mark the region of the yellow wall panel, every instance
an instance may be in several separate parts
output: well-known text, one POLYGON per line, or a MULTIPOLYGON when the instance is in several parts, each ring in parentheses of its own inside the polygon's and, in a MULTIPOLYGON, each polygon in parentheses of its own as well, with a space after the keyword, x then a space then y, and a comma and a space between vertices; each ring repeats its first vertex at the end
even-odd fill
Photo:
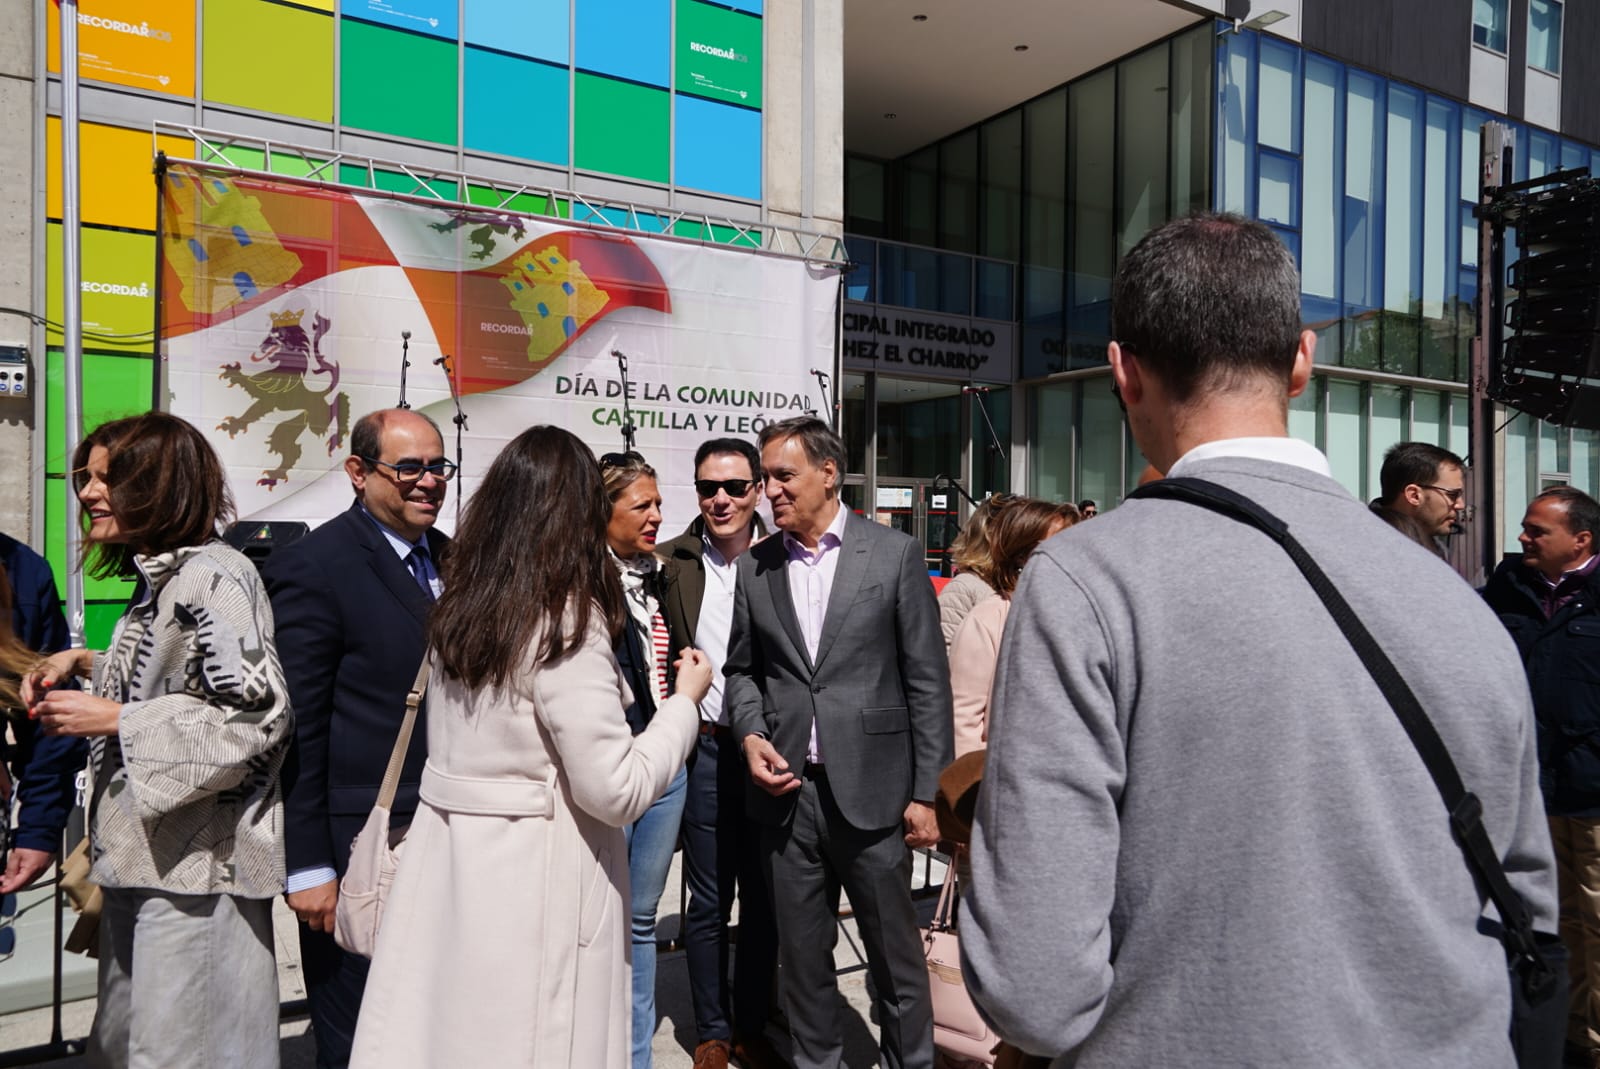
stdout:
MULTIPOLYGON (((78 13, 79 77, 192 98, 195 89, 196 11, 194 0, 141 0, 136 4, 120 0, 80 0, 78 13)), ((60 37, 59 14, 62 9, 53 4, 39 5, 47 26, 47 54, 50 71, 60 73, 60 37)))
MULTIPOLYGON (((153 152, 151 132, 91 123, 82 123, 79 136, 81 213, 83 222, 88 223, 154 231, 156 224, 157 191, 152 173, 153 152)), ((61 121, 53 116, 47 119, 47 217, 58 220, 62 217, 61 142, 61 121)), ((156 140, 159 148, 170 156, 186 159, 194 154, 190 141, 163 135, 156 140)))

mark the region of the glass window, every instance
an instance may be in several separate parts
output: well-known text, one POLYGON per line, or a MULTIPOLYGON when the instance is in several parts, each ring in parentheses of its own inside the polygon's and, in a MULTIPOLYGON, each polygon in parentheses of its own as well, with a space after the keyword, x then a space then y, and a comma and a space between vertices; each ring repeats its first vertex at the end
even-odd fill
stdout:
MULTIPOLYGON (((1338 317, 1338 243, 1335 235, 1339 232, 1338 196, 1340 144, 1335 132, 1343 126, 1339 117, 1341 66, 1316 56, 1306 57, 1304 111, 1313 120, 1305 124, 1303 165, 1302 262, 1302 289, 1307 298, 1322 298, 1320 302, 1307 301, 1306 320, 1315 323, 1338 317)), ((1337 349, 1322 354, 1325 360, 1337 360, 1337 349)))
POLYGON ((1506 521, 1502 547, 1504 552, 1519 552, 1521 547, 1516 540, 1523 511, 1531 496, 1529 471, 1530 459, 1530 434, 1537 433, 1537 422, 1532 417, 1519 413, 1513 416, 1505 427, 1504 444, 1504 496, 1506 521))
POLYGON ((1541 177, 1559 169, 1559 159, 1558 142, 1555 136, 1536 130, 1529 130, 1527 150, 1528 178, 1541 177))
POLYGON ((1075 383, 1059 383, 1034 387, 1034 431, 1030 459, 1031 493, 1042 498, 1059 501, 1072 499, 1071 475, 1073 415, 1073 405, 1076 388, 1075 383))
POLYGON ((1144 234, 1165 221, 1167 208, 1168 148, 1167 122, 1169 105, 1168 48, 1163 44, 1138 54, 1118 64, 1117 136, 1120 195, 1120 217, 1118 221, 1119 255, 1128 251, 1144 234))
POLYGON ((852 473, 865 473, 866 423, 866 377, 862 374, 844 374, 843 379, 843 388, 840 400, 842 411, 841 433, 847 449, 847 472, 852 473))
POLYGON ((962 394, 960 385, 878 377, 877 384, 877 471, 880 479, 886 476, 932 477, 939 474, 960 476, 962 454, 960 401, 962 394))
POLYGON ((1571 445, 1568 429, 1541 421, 1540 426, 1539 455, 1539 471, 1543 474, 1566 474, 1570 472, 1571 458, 1571 445))
POLYGON ((1444 397, 1439 391, 1414 390, 1412 400, 1412 422, 1408 440, 1421 441, 1433 444, 1444 444, 1448 428, 1444 425, 1444 397))
POLYGON ((847 156, 846 161, 845 198, 846 226, 847 232, 872 237, 887 237, 885 201, 886 168, 882 162, 857 156, 847 156))
POLYGON ((940 188, 939 247, 954 251, 971 253, 977 250, 978 130, 971 129, 944 140, 939 147, 940 188))
POLYGON ((1328 410, 1324 450, 1329 460, 1334 478, 1353 494, 1358 494, 1363 486, 1362 399, 1361 383, 1344 380, 1330 379, 1327 383, 1328 410))
POLYGON ((1115 119, 1116 72, 1113 68, 1071 86, 1071 145, 1073 214, 1071 279, 1072 333, 1104 337, 1108 332, 1110 287, 1116 260, 1114 199, 1115 119))
POLYGON ((1298 226, 1297 209, 1299 205, 1299 164, 1295 159, 1276 152, 1262 151, 1258 163, 1260 186, 1258 205, 1258 217, 1263 221, 1290 227, 1298 226))
POLYGON ((877 300, 877 288, 875 284, 877 242, 851 235, 845 238, 847 253, 852 265, 845 284, 845 297, 851 300, 873 302, 877 300))
POLYGON ((1222 186, 1218 198, 1223 210, 1249 216, 1253 214, 1255 139, 1253 102, 1256 98, 1255 85, 1255 34, 1229 34, 1224 37, 1218 51, 1218 68, 1221 81, 1220 121, 1222 126, 1220 150, 1222 154, 1218 174, 1222 186))
POLYGON ((1555 75, 1561 72, 1561 59, 1563 4, 1558 0, 1530 0, 1529 23, 1528 65, 1555 75))
POLYGON ((1211 94, 1214 32, 1208 22, 1172 41, 1171 146, 1170 216, 1180 216, 1209 206, 1210 142, 1211 94))
POLYGON ((1015 314, 1013 281, 1014 270, 1011 264, 999 261, 977 260, 976 265, 976 305, 974 312, 977 316, 990 319, 1011 320, 1015 314))
POLYGON ((901 216, 901 236, 903 240, 916 244, 931 246, 935 244, 936 238, 938 150, 936 144, 907 157, 903 164, 901 216))
POLYGON ((1421 287, 1422 146, 1423 118, 1421 94, 1409 88, 1391 84, 1388 94, 1384 300, 1384 307, 1393 312, 1414 314, 1421 287))
POLYGON ((1445 395, 1451 399, 1449 437, 1446 448, 1472 462, 1470 455, 1469 418, 1469 400, 1464 394, 1445 395))
POLYGON ((1380 479, 1382 461, 1385 453, 1389 448, 1405 440, 1405 392, 1403 388, 1374 383, 1370 387, 1370 418, 1368 430, 1368 443, 1365 500, 1375 499, 1381 494, 1380 479))
MULTIPOLYGON (((1423 280, 1421 311, 1424 322, 1420 335, 1420 374, 1428 378, 1451 379, 1456 376, 1457 351, 1463 341, 1459 336, 1459 243, 1461 235, 1456 191, 1459 187, 1460 107, 1446 100, 1430 97, 1427 103, 1426 162, 1424 177, 1423 280)), ((1410 374, 1419 373, 1409 360, 1392 365, 1386 355, 1385 369, 1410 374)))
POLYGON ((1595 431, 1575 428, 1571 430, 1571 471, 1572 485, 1593 496, 1600 485, 1600 434, 1595 431))
POLYGON ((1381 286, 1383 242, 1377 230, 1382 219, 1383 131, 1383 83, 1376 78, 1351 70, 1346 93, 1346 128, 1342 233, 1344 276, 1344 301, 1347 313, 1375 309, 1382 304, 1381 286))
POLYGON ((1022 111, 1017 109, 985 123, 980 131, 982 162, 982 184, 980 190, 980 212, 981 218, 980 251, 982 255, 1013 261, 1019 258, 1021 219, 1022 156, 1022 111))
POLYGON ((1314 376, 1300 395, 1291 399, 1288 414, 1288 431, 1290 436, 1316 446, 1318 442, 1318 428, 1321 391, 1326 381, 1324 376, 1314 376))
POLYGON ((1066 245, 1067 131, 1067 90, 1061 89, 1027 105, 1024 110, 1024 214, 1022 304, 1024 374, 1037 375, 1060 369, 1065 342, 1064 305, 1066 245))
POLYGON ((1089 379, 1078 383, 1082 391, 1079 445, 1079 470, 1075 494, 1078 499, 1089 498, 1106 507, 1120 500, 1123 484, 1122 462, 1123 418, 1120 406, 1110 390, 1111 379, 1107 376, 1089 379))
POLYGON ((1507 17, 1508 0, 1473 0, 1473 43, 1501 53, 1507 52, 1507 17))
POLYGON ((1257 96, 1259 104, 1258 121, 1258 144, 1291 153, 1299 152, 1298 69, 1300 52, 1298 47, 1263 36, 1260 40, 1260 66, 1257 96))

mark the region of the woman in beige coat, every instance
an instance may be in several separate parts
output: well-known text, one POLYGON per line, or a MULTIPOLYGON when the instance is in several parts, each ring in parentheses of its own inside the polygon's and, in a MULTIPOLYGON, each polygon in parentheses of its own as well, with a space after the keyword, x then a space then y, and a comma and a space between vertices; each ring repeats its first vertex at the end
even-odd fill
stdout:
POLYGON ((626 1069, 630 1051, 629 895, 627 850, 621 828, 644 813, 682 767, 694 740, 711 670, 703 654, 686 649, 677 665, 677 690, 636 737, 622 715, 629 695, 612 654, 613 641, 626 619, 620 582, 605 553, 610 508, 596 461, 577 437, 555 427, 533 427, 511 442, 493 464, 464 515, 430 624, 434 680, 428 696, 428 761, 367 984, 350 1065, 356 1069, 435 1069, 446 1066, 626 1069))
POLYGON ((988 531, 990 560, 989 571, 996 593, 979 600, 959 623, 949 650, 954 720, 954 753, 957 758, 986 747, 987 716, 1001 640, 1010 605, 1010 599, 1028 557, 1040 542, 1079 521, 1079 510, 1070 503, 1053 503, 1038 499, 1013 497, 1004 510, 991 521, 988 531))

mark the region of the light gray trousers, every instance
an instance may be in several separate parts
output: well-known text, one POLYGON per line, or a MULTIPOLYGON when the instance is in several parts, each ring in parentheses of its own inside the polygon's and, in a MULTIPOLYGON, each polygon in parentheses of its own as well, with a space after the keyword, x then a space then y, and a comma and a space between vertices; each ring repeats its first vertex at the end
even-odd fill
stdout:
POLYGON ((89 1065, 111 1069, 275 1069, 279 1066, 278 991, 271 920, 271 900, 244 899, 226 895, 176 895, 153 891, 104 888, 99 944, 99 1001, 87 1054, 89 1065))

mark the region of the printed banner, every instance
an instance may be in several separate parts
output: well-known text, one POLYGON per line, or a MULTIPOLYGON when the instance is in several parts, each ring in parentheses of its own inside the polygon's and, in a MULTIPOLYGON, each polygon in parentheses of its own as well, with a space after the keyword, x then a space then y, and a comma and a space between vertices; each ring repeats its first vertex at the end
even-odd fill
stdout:
MULTIPOLYGON (((323 521, 349 505, 351 491, 343 467, 350 424, 364 412, 398 403, 403 379, 407 402, 440 423, 452 459, 456 435, 447 367, 454 374, 465 422, 462 478, 451 491, 469 493, 500 447, 531 424, 565 426, 599 453, 621 450, 627 416, 637 427, 636 447, 657 468, 666 505, 662 539, 680 532, 698 512, 691 486, 694 450, 707 437, 753 438, 764 423, 826 408, 811 371, 833 371, 837 273, 801 261, 456 204, 437 206, 182 165, 170 168, 163 186, 161 249, 161 341, 168 409, 211 433, 229 471, 241 518, 323 521), (627 361, 626 395, 618 354, 627 361)), ((448 508, 440 526, 453 530, 456 510, 448 508)))

